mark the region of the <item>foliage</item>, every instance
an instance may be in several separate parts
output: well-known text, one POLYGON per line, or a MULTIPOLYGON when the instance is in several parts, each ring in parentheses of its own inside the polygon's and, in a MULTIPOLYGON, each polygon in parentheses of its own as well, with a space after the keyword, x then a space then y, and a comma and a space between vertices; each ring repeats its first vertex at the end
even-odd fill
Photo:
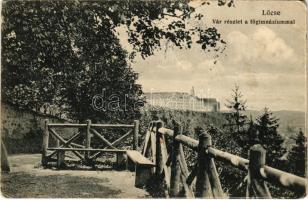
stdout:
POLYGON ((293 147, 289 153, 288 157, 288 161, 291 169, 291 172, 299 176, 305 177, 303 176, 305 176, 306 152, 307 147, 306 138, 301 128, 296 138, 295 139, 296 144, 293 147))
POLYGON ((244 131, 244 132, 241 136, 239 142, 239 144, 242 148, 241 156, 244 157, 248 157, 248 154, 249 150, 253 145, 258 144, 259 144, 258 135, 257 136, 258 132, 255 123, 251 118, 249 123, 248 125, 248 129, 244 131))
POLYGON ((255 127, 257 131, 257 134, 256 132, 258 143, 261 144, 267 151, 267 161, 266 163, 273 167, 277 168, 281 167, 281 158, 286 152, 286 151, 282 146, 284 140, 281 135, 277 132, 277 129, 279 125, 279 119, 276 118, 268 108, 264 108, 264 113, 257 117, 255 127))
POLYGON ((6 146, 9 155, 10 154, 30 153, 40 153, 42 148, 43 134, 43 130, 41 129, 32 129, 21 138, 12 138, 7 136, 3 136, 3 141, 6 146))
MULTIPOLYGON (((67 117, 83 121, 89 117, 94 121, 120 121, 140 117, 139 110, 143 102, 141 86, 135 83, 138 76, 130 67, 129 60, 133 60, 138 52, 144 58, 154 54, 156 49, 160 49, 163 41, 180 48, 190 48, 193 43, 199 44, 204 51, 214 50, 218 53, 226 45, 215 27, 202 28, 191 23, 190 20, 202 20, 203 15, 197 12, 196 8, 191 6, 188 1, 143 1, 145 2, 123 0, 119 1, 98 1, 92 2, 75 0, 71 1, 4 1, 2 8, 2 66, 2 96, 4 101, 10 102, 19 107, 38 110, 41 108, 56 105, 60 112, 66 111, 67 117), (124 28, 128 36, 128 43, 132 45, 133 49, 130 53, 126 52, 120 44, 118 28, 124 28), (101 106, 93 106, 93 97, 103 97, 100 101, 101 106)), ((233 1, 221 1, 218 5, 233 5, 233 1)), ((204 6, 208 3, 203 2, 200 6, 204 6)))
POLYGON ((235 85, 235 88, 231 91, 233 91, 233 93, 230 100, 227 100, 228 103, 225 106, 231 111, 230 115, 227 116, 228 124, 225 126, 229 126, 229 128, 230 132, 237 133, 238 138, 243 130, 247 117, 243 112, 246 110, 246 100, 242 100, 243 95, 242 94, 239 89, 239 85, 235 85), (233 127, 237 127, 235 131, 233 127))

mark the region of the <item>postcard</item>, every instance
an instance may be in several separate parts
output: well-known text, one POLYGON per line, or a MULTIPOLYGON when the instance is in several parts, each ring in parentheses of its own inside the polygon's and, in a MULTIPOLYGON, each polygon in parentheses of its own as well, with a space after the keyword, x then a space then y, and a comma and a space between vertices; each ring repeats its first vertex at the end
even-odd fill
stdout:
POLYGON ((206 198, 210 199, 247 198, 275 199, 280 198, 304 198, 307 194, 307 9, 306 2, 293 0, 125 0, 66 0, 62 1, 44 0, 2 0, 1 5, 1 198, 133 198, 206 198))

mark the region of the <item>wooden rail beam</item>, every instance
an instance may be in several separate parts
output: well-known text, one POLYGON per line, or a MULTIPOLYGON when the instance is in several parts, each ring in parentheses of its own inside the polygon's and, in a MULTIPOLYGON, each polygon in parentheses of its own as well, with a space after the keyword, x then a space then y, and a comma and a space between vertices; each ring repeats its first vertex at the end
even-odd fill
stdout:
POLYGON ((132 124, 92 124, 91 127, 96 128, 134 128, 134 125, 132 124))
POLYGON ((134 130, 129 130, 128 132, 110 144, 115 147, 125 140, 130 136, 133 131, 134 130))
POLYGON ((71 142, 70 144, 73 146, 81 148, 86 148, 84 147, 86 146, 75 143, 71 142))
MULTIPOLYGON (((130 136, 133 130, 129 130, 128 132, 110 144, 113 146, 114 146, 116 149, 119 144, 130 136)), ((102 153, 103 152, 99 152, 95 154, 90 157, 91 160, 95 159, 101 155, 102 153)), ((102 146, 99 146, 100 149, 102 146)), ((105 149, 108 147, 103 148, 105 149)))
POLYGON ((52 148, 48 148, 48 150, 66 151, 82 151, 86 152, 87 151, 94 152, 98 151, 107 152, 116 152, 114 153, 121 152, 125 152, 128 150, 116 149, 96 149, 80 148, 62 148, 50 147, 52 148))
POLYGON ((113 143, 111 143, 97 131, 95 129, 91 129, 91 130, 94 134, 95 135, 99 138, 108 146, 113 149, 118 149, 111 144, 113 143))
MULTIPOLYGON (((77 145, 71 142, 76 139, 81 136, 80 132, 77 133, 72 136, 72 137, 63 144, 60 146, 55 146, 57 147, 61 147, 59 148, 64 147, 65 147, 69 145, 70 144, 73 146, 77 146, 77 145)), ((47 156, 50 158, 54 155, 55 155, 57 151, 52 152, 50 155, 47 156)), ((83 147, 85 146, 79 145, 78 146, 81 147, 79 146, 83 147)), ((58 138, 57 140, 59 141, 58 138)))
MULTIPOLYGON (((92 124, 91 127, 94 128, 133 128, 134 126, 135 125, 127 124, 92 124)), ((54 124, 49 124, 49 127, 60 128, 86 128, 87 126, 87 124, 78 124, 68 123, 64 124, 52 123, 54 124)))
POLYGON ((209 147, 208 150, 207 149, 209 155, 217 160, 225 162, 234 166, 244 171, 247 171, 248 169, 249 160, 232 154, 227 152, 222 151, 211 147, 209 147))
MULTIPOLYGON (((49 128, 50 132, 56 137, 58 138, 56 139, 59 139, 62 143, 66 143, 66 141, 60 136, 56 133, 56 131, 51 128, 49 128)), ((78 152, 76 151, 72 151, 74 154, 82 160, 83 160, 83 156, 78 152)), ((73 146, 69 145, 67 146, 71 147, 73 146)), ((50 148, 47 149, 52 150, 50 148)))
POLYGON ((307 187, 307 179, 279 170, 265 165, 264 167, 260 169, 261 176, 267 181, 275 184, 289 189, 293 191, 305 192, 307 187))

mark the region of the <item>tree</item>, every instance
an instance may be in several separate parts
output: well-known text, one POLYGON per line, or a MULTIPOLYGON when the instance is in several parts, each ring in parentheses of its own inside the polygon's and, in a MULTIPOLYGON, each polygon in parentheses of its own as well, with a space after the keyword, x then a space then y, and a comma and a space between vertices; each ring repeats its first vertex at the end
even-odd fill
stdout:
POLYGON ((254 121, 253 120, 251 115, 250 114, 250 119, 249 121, 247 130, 244 131, 239 140, 239 146, 243 147, 242 148, 241 155, 243 157, 248 157, 248 153, 250 148, 251 147, 256 144, 259 144, 258 134, 258 130, 254 121))
POLYGON ((264 108, 264 113, 257 117, 255 126, 257 131, 256 135, 258 143, 262 145, 267 151, 267 163, 271 166, 281 168, 280 163, 280 159, 286 152, 285 148, 282 147, 284 140, 277 130, 279 126, 279 121, 268 108, 264 108))
POLYGON ((305 162, 306 156, 306 148, 307 150, 306 138, 301 128, 296 138, 295 139, 295 145, 294 145, 289 153, 288 158, 289 165, 291 169, 291 172, 297 175, 305 177, 305 173, 306 165, 305 167, 306 161, 305 162))
MULTIPOLYGON (((191 48, 192 43, 198 44, 206 52, 212 50, 218 52, 225 47, 225 43, 215 27, 202 28, 188 23, 190 19, 202 20, 203 15, 197 12, 195 7, 190 6, 189 1, 143 1, 145 2, 123 0, 119 1, 98 1, 92 2, 75 0, 73 1, 3 1, 2 12, 2 96, 3 100, 19 107, 38 110, 44 105, 57 105, 61 111, 66 110, 69 117, 82 121, 87 118, 95 118, 95 120, 103 120, 130 119, 140 116, 139 110, 143 101, 141 85, 136 84, 137 74, 133 72, 128 61, 133 60, 137 52, 144 58, 152 55, 161 48, 163 40, 179 48, 191 48), (128 36, 128 42, 134 49, 130 52, 126 52, 121 46, 117 30, 119 28, 124 28, 128 36), (96 104, 101 97, 101 106, 93 106, 93 99, 96 104), (110 98, 107 103, 101 96, 110 98), (106 105, 113 109, 104 109, 106 105)), ((220 5, 232 6, 233 1, 218 1, 220 5)), ((203 2, 198 6, 204 6, 208 3, 203 2)))
POLYGON ((246 110, 246 100, 243 100, 242 98, 243 96, 240 91, 238 85, 235 85, 235 89, 231 90, 233 91, 233 93, 230 100, 227 100, 228 103, 224 105, 231 110, 231 114, 227 116, 228 120, 227 118, 229 124, 226 125, 230 127, 231 131, 232 130, 231 127, 235 126, 236 128, 236 133, 239 135, 243 130, 247 117, 244 113, 242 112, 246 110))

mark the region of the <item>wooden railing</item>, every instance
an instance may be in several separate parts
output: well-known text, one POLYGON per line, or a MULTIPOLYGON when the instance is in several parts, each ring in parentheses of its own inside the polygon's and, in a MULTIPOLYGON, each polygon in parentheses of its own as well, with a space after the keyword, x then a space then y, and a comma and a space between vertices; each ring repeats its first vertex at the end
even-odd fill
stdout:
POLYGON ((180 125, 174 122, 174 130, 164 128, 163 121, 152 121, 146 134, 142 154, 155 162, 155 174, 164 178, 167 188, 164 194, 174 197, 178 197, 181 191, 184 190, 185 196, 189 198, 197 197, 208 198, 225 198, 226 196, 221 186, 220 180, 215 165, 215 161, 221 161, 239 169, 246 171, 248 175, 246 194, 247 199, 253 197, 262 198, 272 198, 267 186, 266 181, 294 191, 305 192, 307 183, 306 179, 271 167, 265 164, 265 160, 266 152, 261 145, 255 145, 250 148, 249 153, 249 159, 245 159, 235 155, 217 149, 212 146, 211 136, 202 129, 196 129, 196 134, 199 135, 199 141, 181 134, 180 125), (190 173, 188 170, 183 149, 183 145, 198 153, 198 158, 194 168, 190 173), (172 139, 172 151, 168 153, 166 136, 172 139), (196 178, 195 187, 195 193, 192 187, 195 178, 196 178))
POLYGON ((138 147, 139 121, 135 120, 133 124, 92 124, 90 120, 87 120, 87 123, 83 124, 58 124, 54 123, 52 124, 48 123, 48 120, 45 120, 45 125, 43 138, 42 153, 42 165, 47 167, 48 162, 55 161, 59 168, 64 162, 65 156, 65 152, 71 151, 79 160, 86 164, 93 164, 95 159, 96 159, 104 152, 112 152, 117 153, 117 163, 124 159, 123 155, 126 151, 118 148, 119 144, 120 144, 132 135, 133 137, 133 148, 135 151, 138 147), (128 129, 128 132, 123 135, 119 138, 112 142, 108 141, 108 139, 102 134, 97 130, 98 128, 111 129, 128 129), (56 128, 66 129, 69 128, 74 128, 78 131, 74 134, 68 139, 64 139, 61 134, 57 133, 56 128), (91 144, 92 136, 99 140, 101 144, 99 148, 92 148, 91 144), (54 147, 49 147, 50 140, 50 136, 52 136, 56 143, 54 147), (85 137, 81 145, 75 142, 80 136, 85 137))

